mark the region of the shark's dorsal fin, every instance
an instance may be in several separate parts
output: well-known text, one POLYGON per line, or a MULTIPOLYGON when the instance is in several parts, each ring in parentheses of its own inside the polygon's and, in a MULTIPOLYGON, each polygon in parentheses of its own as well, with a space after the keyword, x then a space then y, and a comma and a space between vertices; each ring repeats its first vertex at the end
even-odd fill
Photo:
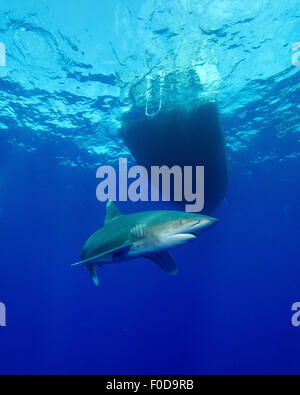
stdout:
POLYGON ((106 207, 106 214, 105 223, 110 222, 122 216, 122 215, 114 202, 108 200, 106 207))
POLYGON ((148 259, 154 262, 160 266, 164 271, 171 275, 174 275, 178 273, 178 270, 176 265, 171 256, 168 252, 163 252, 161 253, 155 254, 147 256, 145 257, 148 259))

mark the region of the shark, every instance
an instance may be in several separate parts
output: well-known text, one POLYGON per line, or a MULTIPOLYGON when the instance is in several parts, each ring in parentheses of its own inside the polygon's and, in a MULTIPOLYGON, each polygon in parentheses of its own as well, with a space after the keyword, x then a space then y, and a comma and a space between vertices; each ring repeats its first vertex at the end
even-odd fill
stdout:
POLYGON ((87 267, 91 274, 93 282, 96 286, 99 286, 99 280, 97 271, 97 267, 107 264, 123 262, 142 257, 154 262, 164 271, 171 275, 177 274, 178 270, 176 265, 168 250, 170 250, 195 240, 201 232, 217 224, 218 219, 204 215, 177 211, 170 211, 164 210, 139 212, 134 214, 122 215, 117 206, 114 202, 108 201, 106 205, 106 214, 104 226, 93 234, 86 242, 83 247, 81 254, 81 261, 72 265, 73 268, 87 267))

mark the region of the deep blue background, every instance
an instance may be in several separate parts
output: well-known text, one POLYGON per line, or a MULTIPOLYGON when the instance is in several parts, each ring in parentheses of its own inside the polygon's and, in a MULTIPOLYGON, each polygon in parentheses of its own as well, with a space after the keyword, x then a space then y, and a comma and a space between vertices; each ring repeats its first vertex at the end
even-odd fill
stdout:
MULTIPOLYGON (((70 143, 60 146, 46 142, 34 152, 28 153, 8 143, 1 136, 1 220, 0 225, 1 247, 0 301, 7 305, 7 328, 0 328, 0 373, 277 373, 299 373, 300 329, 291 326, 291 305, 300 300, 299 205, 300 196, 299 179, 299 159, 252 165, 252 173, 246 176, 243 167, 245 160, 242 154, 230 163, 230 184, 227 198, 215 214, 220 223, 196 241, 172 252, 180 270, 178 276, 170 277, 149 261, 141 260, 104 267, 101 275, 101 287, 97 289, 84 269, 72 271, 68 265, 78 261, 81 248, 88 236, 103 224, 104 206, 96 200, 96 169, 87 170, 59 166, 55 158, 60 150, 76 150, 70 143)), ((167 204, 118 204, 123 213, 171 206, 167 204)), ((257 140, 255 149, 267 142, 257 140)))

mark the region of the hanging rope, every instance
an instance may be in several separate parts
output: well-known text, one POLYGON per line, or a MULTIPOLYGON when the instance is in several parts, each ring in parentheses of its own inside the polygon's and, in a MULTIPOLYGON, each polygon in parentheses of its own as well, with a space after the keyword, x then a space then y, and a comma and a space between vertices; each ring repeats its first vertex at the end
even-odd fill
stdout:
POLYGON ((151 83, 153 78, 149 75, 146 77, 147 81, 146 101, 145 115, 148 117, 154 117, 159 114, 162 108, 162 100, 164 85, 164 72, 162 71, 159 72, 160 80, 160 97, 158 109, 156 112, 150 113, 149 110, 149 103, 150 97, 151 83))

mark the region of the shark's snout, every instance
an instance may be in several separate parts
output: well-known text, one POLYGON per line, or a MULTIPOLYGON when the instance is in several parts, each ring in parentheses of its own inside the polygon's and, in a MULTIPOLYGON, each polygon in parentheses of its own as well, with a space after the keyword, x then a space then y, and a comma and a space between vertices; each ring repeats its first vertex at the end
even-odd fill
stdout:
POLYGON ((191 240, 197 238, 198 234, 202 231, 215 225, 218 221, 216 218, 205 216, 198 216, 198 217, 191 219, 185 220, 181 220, 177 228, 175 225, 175 228, 171 235, 172 237, 176 236, 177 238, 179 237, 186 241, 187 240, 191 240))
POLYGON ((200 222, 201 223, 203 227, 210 227, 215 225, 219 222, 218 219, 211 217, 207 217, 203 218, 200 222))
POLYGON ((193 221, 193 223, 190 223, 189 228, 188 230, 187 228, 187 232, 195 235, 196 237, 199 232, 200 232, 217 224, 218 223, 218 219, 211 217, 205 216, 203 216, 193 221))

